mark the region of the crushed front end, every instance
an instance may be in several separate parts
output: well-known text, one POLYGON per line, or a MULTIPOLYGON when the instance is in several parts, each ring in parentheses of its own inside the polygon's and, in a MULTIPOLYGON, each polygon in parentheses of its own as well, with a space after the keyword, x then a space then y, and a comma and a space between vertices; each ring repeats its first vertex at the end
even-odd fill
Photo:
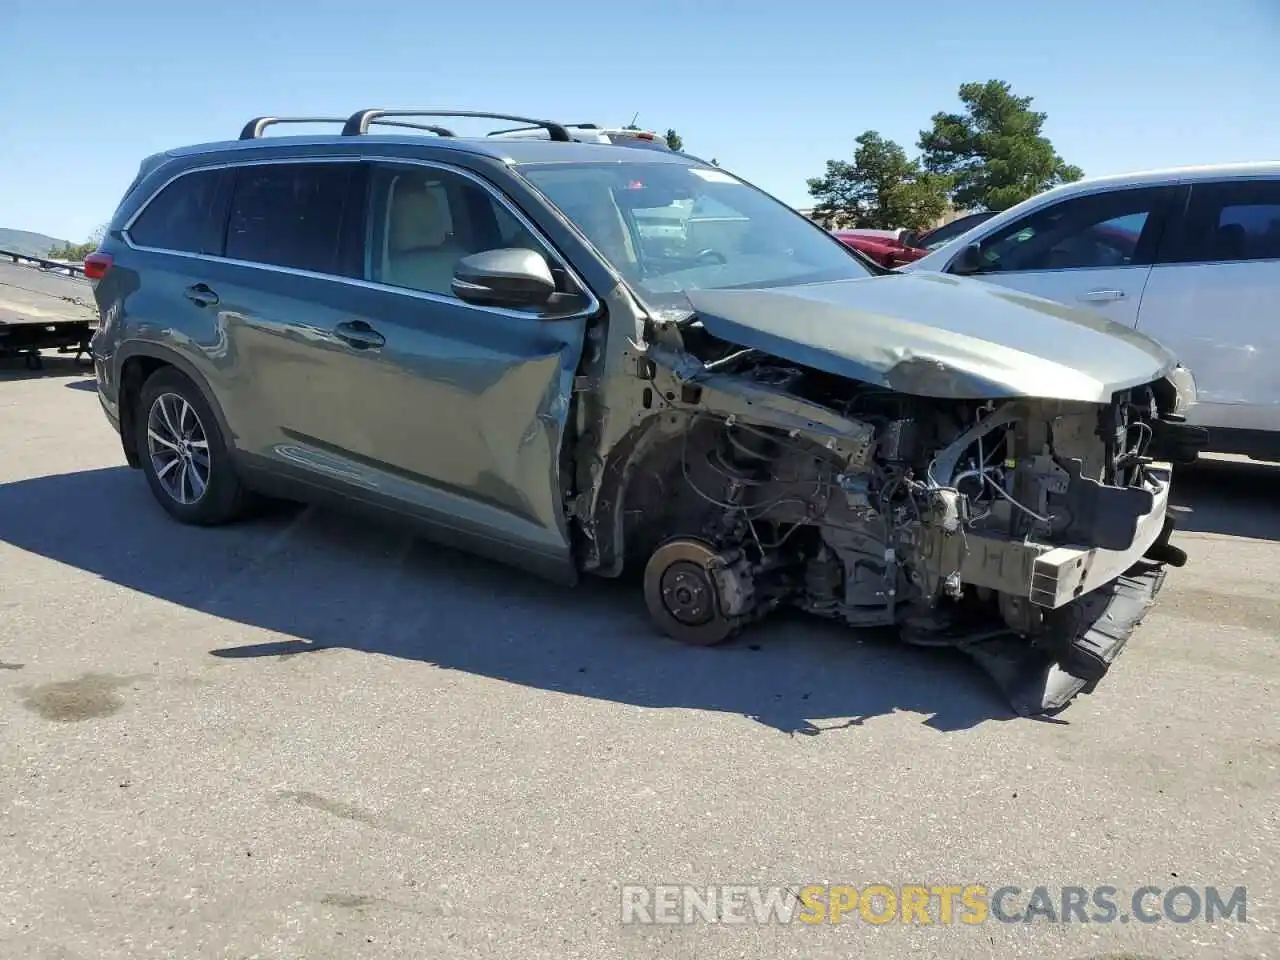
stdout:
POLYGON ((962 648, 989 672, 1021 715, 1053 713, 1100 681, 1156 597, 1167 565, 1181 566, 1186 556, 1170 543, 1169 461, 1191 458, 1204 439, 1178 422, 1176 391, 1166 378, 1117 393, 1106 403, 1019 398, 961 400, 919 396, 844 378, 746 349, 718 349, 713 360, 657 344, 637 360, 651 410, 596 481, 589 569, 625 555, 645 564, 645 600, 661 629, 686 643, 713 644, 784 604, 861 629, 892 628, 908 643, 962 648))
POLYGON ((1090 691, 1107 671, 1160 591, 1165 565, 1182 566, 1186 555, 1169 542, 1174 520, 1168 512, 1171 470, 1154 455, 1183 457, 1186 434, 1162 417, 1155 384, 1117 394, 1109 406, 1032 400, 977 405, 971 426, 929 455, 922 477, 918 469, 926 453, 918 452, 889 475, 896 489, 884 506, 894 518, 909 580, 909 611, 903 619, 903 639, 924 643, 951 642, 975 657, 998 682, 1019 714, 1038 714, 1062 709, 1076 693, 1090 691))

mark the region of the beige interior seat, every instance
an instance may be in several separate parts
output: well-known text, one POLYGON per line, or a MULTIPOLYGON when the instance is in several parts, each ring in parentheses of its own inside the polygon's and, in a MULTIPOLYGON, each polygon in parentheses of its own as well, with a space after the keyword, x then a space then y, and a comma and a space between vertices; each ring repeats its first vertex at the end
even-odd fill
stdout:
POLYGON ((406 177, 398 177, 391 185, 388 198, 387 226, 383 251, 381 278, 383 282, 418 290, 452 296, 451 282, 457 262, 467 254, 453 234, 448 210, 439 197, 419 181, 406 177))

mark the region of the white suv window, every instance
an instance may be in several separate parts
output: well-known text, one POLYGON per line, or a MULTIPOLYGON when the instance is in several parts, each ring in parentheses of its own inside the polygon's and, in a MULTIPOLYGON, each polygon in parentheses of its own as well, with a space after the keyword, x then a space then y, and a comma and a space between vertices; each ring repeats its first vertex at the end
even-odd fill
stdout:
POLYGON ((1068 199, 1038 210, 991 234, 981 242, 982 273, 994 273, 1118 267, 1151 263, 1151 237, 1148 228, 1164 191, 1160 187, 1117 191, 1068 199))
POLYGON ((1169 256, 1161 258, 1173 262, 1224 262, 1280 260, 1280 180, 1243 180, 1193 185, 1185 225, 1169 256))

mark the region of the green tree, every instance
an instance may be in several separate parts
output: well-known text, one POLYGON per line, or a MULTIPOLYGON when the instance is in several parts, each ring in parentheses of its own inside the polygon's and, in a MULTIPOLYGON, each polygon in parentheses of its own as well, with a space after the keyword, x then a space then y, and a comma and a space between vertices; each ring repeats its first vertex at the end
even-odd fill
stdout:
POLYGON ((665 135, 666 142, 669 148, 674 151, 679 151, 683 150, 683 140, 674 129, 668 128, 665 135))
POLYGON ((94 230, 86 241, 74 244, 67 242, 53 248, 47 255, 50 259, 78 262, 83 260, 97 249, 106 233, 107 225, 103 224, 94 230))
POLYGON ((1033 98, 1015 96, 1009 83, 993 79, 984 83, 964 83, 958 90, 963 110, 959 113, 936 112, 930 129, 921 131, 919 143, 925 170, 953 177, 952 201, 957 208, 1001 211, 1054 185, 1081 179, 1082 170, 1063 161, 1042 131, 1047 114, 1031 110, 1033 98))
POLYGON ((910 159, 900 145, 874 131, 867 131, 856 138, 857 148, 852 162, 840 160, 827 161, 825 175, 807 180, 809 193, 817 202, 813 215, 817 222, 828 228, 838 223, 856 227, 886 229, 904 228, 919 229, 931 225, 946 212, 951 181, 948 176, 924 170, 917 161, 910 159))

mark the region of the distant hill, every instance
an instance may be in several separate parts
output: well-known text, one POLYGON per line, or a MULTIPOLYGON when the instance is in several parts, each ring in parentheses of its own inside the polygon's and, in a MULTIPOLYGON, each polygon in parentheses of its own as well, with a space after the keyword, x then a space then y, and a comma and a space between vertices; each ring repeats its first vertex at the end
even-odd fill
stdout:
POLYGON ((42 257, 47 256, 52 249, 66 246, 66 241, 34 232, 5 228, 0 228, 0 249, 14 252, 29 256, 42 257))

